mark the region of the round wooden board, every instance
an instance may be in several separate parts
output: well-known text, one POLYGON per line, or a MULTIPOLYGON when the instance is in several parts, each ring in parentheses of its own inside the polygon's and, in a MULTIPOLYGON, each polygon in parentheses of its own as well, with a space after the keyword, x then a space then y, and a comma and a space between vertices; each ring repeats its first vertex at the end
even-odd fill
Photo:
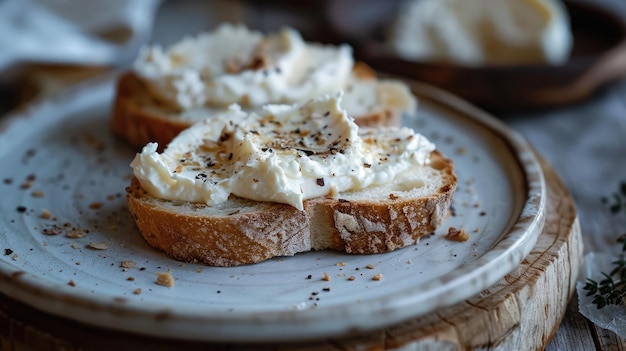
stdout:
POLYGON ((576 279, 582 263, 583 254, 581 233, 574 202, 555 172, 542 160, 548 191, 548 211, 544 230, 533 250, 517 268, 492 287, 468 300, 432 314, 383 329, 343 338, 301 343, 277 344, 212 344, 156 338, 97 328, 41 312, 4 296, 0 296, 0 350, 135 350, 139 349, 160 350, 239 350, 243 349, 268 350, 386 350, 394 349, 429 350, 485 349, 494 350, 524 350, 543 349, 553 337, 565 313, 568 302, 575 290, 576 279))

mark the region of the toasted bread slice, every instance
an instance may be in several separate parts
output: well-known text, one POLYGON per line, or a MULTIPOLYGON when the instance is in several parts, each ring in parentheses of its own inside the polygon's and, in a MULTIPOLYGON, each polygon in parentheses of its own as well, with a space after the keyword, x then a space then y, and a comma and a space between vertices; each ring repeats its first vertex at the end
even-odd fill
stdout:
POLYGON ((332 197, 323 197, 305 200, 303 212, 287 204, 253 201, 231 195, 227 202, 214 206, 208 206, 204 204, 161 200, 149 195, 135 177, 127 189, 127 202, 141 234, 150 245, 165 252, 179 260, 190 262, 203 262, 212 266, 232 266, 254 263, 280 256, 290 256, 300 252, 330 249, 353 254, 371 254, 387 252, 416 243, 419 238, 434 231, 446 215, 456 188, 457 179, 453 171, 453 163, 434 150, 430 156, 430 161, 415 172, 408 172, 390 184, 336 194, 332 197))
MULTIPOLYGON (((128 72, 119 77, 111 120, 111 128, 113 133, 133 146, 139 148, 150 142, 156 142, 163 148, 177 135, 192 124, 226 108, 200 108, 190 111, 183 111, 159 100, 151 94, 145 82, 132 72, 128 72)), ((360 126, 372 127, 387 126, 399 126, 403 112, 413 112, 416 107, 416 102, 408 87, 399 81, 391 80, 378 80, 373 70, 363 63, 357 62, 353 68, 352 74, 345 88, 344 99, 348 113, 354 117, 356 122, 360 126), (381 100, 377 103, 368 105, 363 102, 381 100)))

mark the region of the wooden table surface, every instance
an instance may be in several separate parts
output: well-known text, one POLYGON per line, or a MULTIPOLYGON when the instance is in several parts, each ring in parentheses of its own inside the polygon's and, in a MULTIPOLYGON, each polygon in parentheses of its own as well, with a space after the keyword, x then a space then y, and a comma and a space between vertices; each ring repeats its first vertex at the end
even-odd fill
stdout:
MULTIPOLYGON (((599 328, 580 314, 578 310, 576 295, 569 303, 564 319, 555 336, 545 349, 550 351, 565 350, 626 350, 626 339, 621 338, 613 332, 599 328)), ((10 105, 12 108, 28 102, 31 98, 51 95, 63 88, 81 81, 86 78, 95 76, 108 70, 101 68, 82 68, 39 66, 32 66, 22 80, 18 83, 20 99, 16 100, 10 105)), ((24 306, 4 296, 0 296, 0 330, 15 329, 15 325, 19 325, 19 318, 15 321, 15 316, 30 315, 29 306, 24 306), (12 320, 15 324, 11 325, 7 320, 12 320)), ((0 351, 11 350, 37 350, 42 349, 36 345, 30 345, 19 339, 21 334, 13 334, 14 340, 0 340, 0 351)), ((49 323, 51 332, 55 330, 55 316, 41 320, 41 323, 49 323)), ((61 343, 55 349, 60 350, 66 350, 68 345, 61 343)), ((154 341, 146 340, 146 346, 154 341)))

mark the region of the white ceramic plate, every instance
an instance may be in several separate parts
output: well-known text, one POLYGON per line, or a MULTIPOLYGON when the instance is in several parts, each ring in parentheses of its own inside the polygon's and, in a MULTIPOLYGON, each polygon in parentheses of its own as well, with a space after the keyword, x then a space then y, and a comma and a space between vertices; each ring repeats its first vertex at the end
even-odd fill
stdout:
POLYGON ((23 112, 4 119, 0 128, 0 292, 46 312, 99 326, 157 336, 216 341, 282 341, 334 336, 381 327, 434 311, 475 295, 506 275, 529 253, 542 229, 545 207, 544 181, 537 161, 525 141, 495 120, 459 100, 427 86, 413 85, 420 99, 420 112, 405 122, 424 133, 455 161, 459 184, 453 205, 455 215, 447 218, 437 233, 416 245, 385 254, 360 256, 331 252, 313 252, 235 268, 217 268, 178 262, 149 247, 140 237, 127 210, 123 193, 131 175, 129 164, 135 152, 109 135, 108 120, 114 85, 110 79, 75 89, 53 100, 41 101, 23 112), (471 236, 467 242, 451 242, 443 237, 450 226, 463 227, 471 236), (169 288, 155 284, 156 273, 168 271, 175 277, 175 286, 169 288), (122 261, 135 261, 135 268, 121 268, 122 261), (81 238, 67 238, 69 232, 87 234, 81 238), (331 281, 321 279, 328 272, 331 281), (371 278, 382 273, 381 281, 371 278))

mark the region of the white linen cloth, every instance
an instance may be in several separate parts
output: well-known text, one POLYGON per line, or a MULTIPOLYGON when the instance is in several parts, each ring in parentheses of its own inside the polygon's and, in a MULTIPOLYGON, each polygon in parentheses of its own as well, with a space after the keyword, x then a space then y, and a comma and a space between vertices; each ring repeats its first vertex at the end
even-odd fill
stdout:
POLYGON ((99 65, 117 65, 134 58, 140 46, 148 40, 151 34, 155 13, 161 0, 92 0, 88 1, 74 0, 0 0, 0 46, 2 50, 0 57, 0 72, 7 70, 18 64, 26 62, 99 65), (127 34, 122 42, 109 41, 101 34, 112 30, 123 31, 127 34))

